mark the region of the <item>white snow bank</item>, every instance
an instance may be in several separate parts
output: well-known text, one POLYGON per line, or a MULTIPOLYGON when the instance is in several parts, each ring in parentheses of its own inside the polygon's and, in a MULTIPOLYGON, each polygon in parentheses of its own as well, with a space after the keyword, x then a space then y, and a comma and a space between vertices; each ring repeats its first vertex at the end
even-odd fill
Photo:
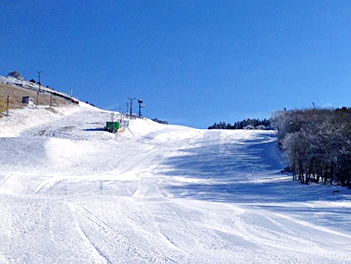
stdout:
POLYGON ((37 108, 33 107, 27 107, 23 109, 15 109, 9 111, 9 116, 6 116, 0 119, 0 137, 16 137, 20 135, 23 130, 43 124, 50 121, 56 120, 65 116, 67 116, 77 112, 81 110, 80 106, 72 105, 71 106, 51 107, 41 107, 37 108))

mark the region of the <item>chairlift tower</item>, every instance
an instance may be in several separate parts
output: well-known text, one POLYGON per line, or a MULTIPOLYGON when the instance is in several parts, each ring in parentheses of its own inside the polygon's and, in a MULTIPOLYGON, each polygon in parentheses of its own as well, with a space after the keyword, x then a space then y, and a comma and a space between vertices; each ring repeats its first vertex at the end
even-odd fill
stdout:
POLYGON ((140 119, 142 117, 141 108, 144 106, 142 105, 143 101, 139 99, 138 98, 139 110, 139 115, 138 115, 140 119))
POLYGON ((129 98, 130 102, 130 116, 132 116, 133 112, 133 106, 132 108, 133 100, 137 99, 135 98, 129 98))

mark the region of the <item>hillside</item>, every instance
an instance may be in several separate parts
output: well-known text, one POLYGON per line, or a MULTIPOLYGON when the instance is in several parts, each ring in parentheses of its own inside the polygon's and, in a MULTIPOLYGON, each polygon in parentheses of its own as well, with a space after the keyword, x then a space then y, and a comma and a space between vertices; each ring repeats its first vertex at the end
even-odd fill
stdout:
MULTIPOLYGON (((28 105, 22 103, 22 98, 25 96, 29 96, 33 98, 36 105, 37 93, 34 89, 30 89, 27 87, 22 87, 19 85, 14 84, 16 83, 8 84, 2 83, 1 81, 7 80, 8 78, 1 77, 0 82, 0 118, 2 116, 1 114, 6 110, 7 102, 7 96, 9 96, 9 109, 16 109, 24 107, 28 105)), ((38 106, 42 105, 49 106, 50 104, 50 100, 51 94, 47 92, 42 91, 39 95, 38 99, 38 106)), ((58 106, 67 105, 73 103, 68 100, 56 95, 53 95, 53 105, 58 106)))
POLYGON ((118 135, 109 133, 103 130, 105 122, 110 119, 112 113, 81 103, 79 105, 55 107, 55 111, 48 111, 44 108, 34 109, 29 108, 13 110, 10 116, 0 119, 0 259, 0 263, 350 263, 351 226, 350 211, 350 190, 335 186, 301 185, 291 181, 291 176, 279 173, 285 163, 278 149, 275 131, 257 130, 202 130, 179 126, 159 124, 147 119, 132 120, 126 131, 118 135))

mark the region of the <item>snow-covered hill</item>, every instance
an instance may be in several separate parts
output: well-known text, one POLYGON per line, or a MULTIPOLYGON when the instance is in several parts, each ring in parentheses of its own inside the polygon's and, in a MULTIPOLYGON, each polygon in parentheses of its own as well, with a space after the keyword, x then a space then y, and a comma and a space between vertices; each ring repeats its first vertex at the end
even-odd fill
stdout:
POLYGON ((179 126, 163 125, 147 120, 132 120, 129 127, 124 133, 116 135, 103 131, 103 126, 110 118, 110 112, 97 109, 85 104, 49 110, 44 108, 15 110, 7 117, 0 119, 0 263, 351 263, 351 237, 350 192, 344 188, 324 186, 304 186, 291 181, 291 177, 279 173, 284 164, 278 150, 274 132, 253 130, 200 130, 179 126))
MULTIPOLYGON (((54 94, 63 96, 69 98, 70 96, 64 93, 48 87, 42 86, 39 87, 39 84, 25 80, 19 79, 14 77, 6 76, 8 77, 2 76, 0 76, 0 83, 6 84, 11 86, 20 87, 35 91, 36 92, 40 91, 41 92, 45 92, 54 93, 54 94)), ((78 99, 74 98, 72 99, 76 100, 78 99)))

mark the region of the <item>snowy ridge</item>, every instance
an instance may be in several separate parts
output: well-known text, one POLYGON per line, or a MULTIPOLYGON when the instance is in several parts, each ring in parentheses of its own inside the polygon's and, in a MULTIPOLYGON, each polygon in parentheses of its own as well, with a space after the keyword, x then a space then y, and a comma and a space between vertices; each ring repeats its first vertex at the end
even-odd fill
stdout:
POLYGON ((0 119, 0 248, 0 262, 5 263, 280 263, 350 263, 351 226, 350 221, 350 191, 345 188, 315 185, 302 185, 291 181, 291 176, 279 173, 285 163, 278 150, 276 136, 273 131, 246 130, 200 130, 180 126, 162 125, 147 119, 130 120, 130 127, 120 134, 112 134, 103 130, 104 123, 109 120, 111 113, 83 104, 51 110, 28 108, 12 111, 10 116, 0 119))

